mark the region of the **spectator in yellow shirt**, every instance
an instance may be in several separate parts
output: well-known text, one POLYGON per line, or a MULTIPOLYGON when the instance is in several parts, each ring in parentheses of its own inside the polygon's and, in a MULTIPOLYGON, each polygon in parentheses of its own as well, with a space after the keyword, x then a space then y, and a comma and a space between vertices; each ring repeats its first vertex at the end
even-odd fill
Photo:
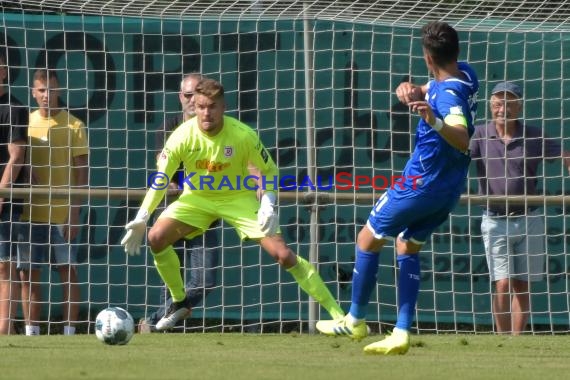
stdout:
MULTIPOLYGON (((22 297, 26 335, 39 335, 39 324, 41 312, 41 290, 40 277, 42 265, 47 263, 59 272, 63 288, 64 301, 62 310, 65 335, 74 335, 79 312, 80 292, 75 265, 77 258, 76 248, 70 244, 78 234, 79 227, 80 199, 70 196, 62 198, 34 195, 24 209, 18 234, 19 246, 19 267, 22 284, 22 297)), ((68 189, 72 187, 86 186, 88 182, 88 150, 87 131, 84 123, 59 106, 60 85, 55 72, 41 69, 34 72, 32 94, 39 107, 30 114, 28 131, 29 139, 29 161, 35 187, 46 187, 50 189, 68 189)))

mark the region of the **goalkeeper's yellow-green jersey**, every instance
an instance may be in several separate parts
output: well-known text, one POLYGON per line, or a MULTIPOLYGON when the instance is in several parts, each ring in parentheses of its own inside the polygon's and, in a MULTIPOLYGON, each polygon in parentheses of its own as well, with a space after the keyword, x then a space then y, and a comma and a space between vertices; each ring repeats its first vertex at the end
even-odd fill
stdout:
MULTIPOLYGON (((279 183, 278 168, 260 140, 256 132, 246 125, 233 117, 224 116, 223 127, 219 133, 212 137, 205 134, 198 127, 197 118, 193 118, 183 123, 172 132, 157 160, 157 171, 164 173, 171 179, 182 162, 185 172, 185 178, 178 178, 179 185, 184 185, 183 193, 198 193, 203 197, 216 198, 234 196, 253 191, 253 187, 258 184, 252 179, 248 169, 251 165, 255 166, 261 174, 261 186, 264 190, 276 191, 279 183)), ((152 213, 161 200, 166 190, 158 190, 150 188, 140 208, 152 213)))

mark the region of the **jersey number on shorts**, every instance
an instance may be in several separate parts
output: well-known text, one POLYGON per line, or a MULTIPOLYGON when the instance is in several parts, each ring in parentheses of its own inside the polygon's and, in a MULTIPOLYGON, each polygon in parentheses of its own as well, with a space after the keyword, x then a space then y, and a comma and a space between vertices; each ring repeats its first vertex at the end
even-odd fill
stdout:
POLYGON ((388 197, 387 193, 384 193, 379 199, 375 205, 374 208, 371 213, 372 215, 376 215, 377 212, 379 212, 383 205, 388 201, 388 197))

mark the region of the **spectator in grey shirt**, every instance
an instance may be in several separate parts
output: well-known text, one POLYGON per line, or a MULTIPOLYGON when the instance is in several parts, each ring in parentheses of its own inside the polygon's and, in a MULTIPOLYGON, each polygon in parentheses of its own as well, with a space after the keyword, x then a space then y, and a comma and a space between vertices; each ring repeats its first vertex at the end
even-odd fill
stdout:
MULTIPOLYGON (((493 88, 490 100, 491 122, 485 125, 477 125, 471 141, 471 155, 476 168, 479 194, 503 196, 537 195, 537 169, 542 160, 563 159, 566 167, 570 170, 570 156, 562 151, 559 139, 544 137, 542 128, 525 124, 518 118, 522 108, 523 93, 519 86, 511 82, 501 82, 493 88)), ((489 203, 483 214, 481 228, 491 280, 494 284, 494 289, 492 305, 496 332, 517 335, 525 331, 530 311, 530 299, 529 282, 540 281, 544 278, 546 253, 545 248, 545 230, 544 215, 534 207, 489 203)))

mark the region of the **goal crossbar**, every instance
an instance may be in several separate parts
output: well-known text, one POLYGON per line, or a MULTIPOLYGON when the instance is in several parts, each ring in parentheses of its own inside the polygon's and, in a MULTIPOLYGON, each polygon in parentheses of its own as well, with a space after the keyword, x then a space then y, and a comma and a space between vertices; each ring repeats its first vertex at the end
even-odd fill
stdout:
MULTIPOLYGON (((14 188, 10 189, 0 189, 0 197, 22 198, 27 200, 34 196, 50 196, 54 198, 66 198, 78 196, 83 198, 102 199, 143 199, 147 193, 147 189, 112 188, 104 189, 99 188, 85 189, 30 188, 14 188)), ((316 203, 320 204, 331 203, 356 204, 370 204, 379 197, 379 193, 369 192, 356 193, 284 191, 279 193, 279 199, 288 202, 310 204, 316 203)), ((550 195, 546 196, 540 195, 502 196, 462 195, 459 202, 464 205, 483 206, 498 204, 537 206, 557 206, 570 204, 570 195, 550 195)), ((169 190, 164 193, 170 197, 180 195, 179 190, 169 190)))

